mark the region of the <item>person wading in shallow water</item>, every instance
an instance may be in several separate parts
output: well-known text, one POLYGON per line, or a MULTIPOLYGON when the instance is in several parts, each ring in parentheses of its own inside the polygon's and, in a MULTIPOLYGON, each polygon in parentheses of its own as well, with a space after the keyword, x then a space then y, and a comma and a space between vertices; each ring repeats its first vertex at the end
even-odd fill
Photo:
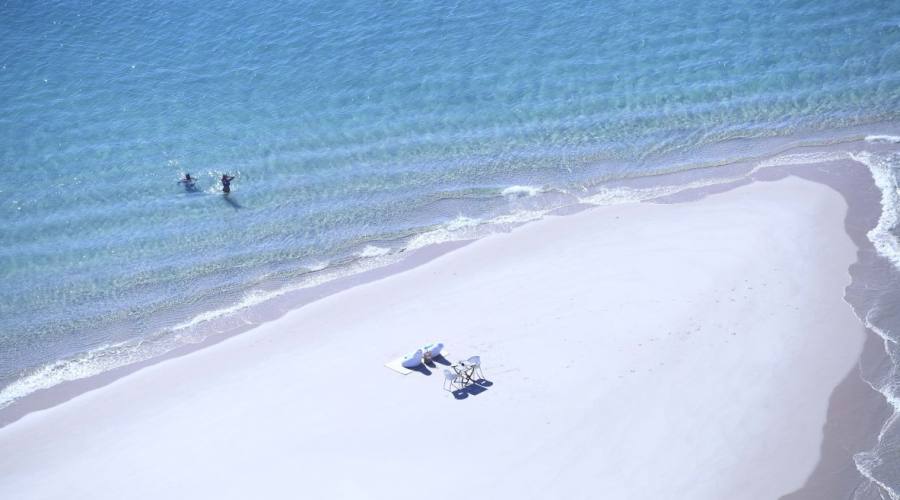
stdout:
POLYGON ((227 174, 223 174, 221 178, 221 180, 223 187, 222 189, 225 194, 229 194, 230 192, 230 182, 235 178, 232 176, 228 176, 227 174))
POLYGON ((183 184, 186 190, 194 190, 196 186, 195 185, 195 181, 196 179, 191 176, 190 173, 185 173, 183 178, 177 183, 183 184))

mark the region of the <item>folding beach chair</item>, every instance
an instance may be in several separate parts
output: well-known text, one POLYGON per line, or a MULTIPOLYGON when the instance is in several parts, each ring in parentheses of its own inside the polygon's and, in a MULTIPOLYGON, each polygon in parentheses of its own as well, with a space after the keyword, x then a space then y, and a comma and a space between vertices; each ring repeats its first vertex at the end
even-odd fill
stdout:
POLYGON ((444 390, 447 390, 453 393, 455 385, 459 389, 465 388, 464 376, 453 371, 448 369, 444 369, 445 380, 443 386, 444 390))
POLYGON ((474 368, 475 373, 478 375, 478 380, 485 379, 485 378, 481 368, 480 356, 473 356, 467 359, 466 363, 474 368))

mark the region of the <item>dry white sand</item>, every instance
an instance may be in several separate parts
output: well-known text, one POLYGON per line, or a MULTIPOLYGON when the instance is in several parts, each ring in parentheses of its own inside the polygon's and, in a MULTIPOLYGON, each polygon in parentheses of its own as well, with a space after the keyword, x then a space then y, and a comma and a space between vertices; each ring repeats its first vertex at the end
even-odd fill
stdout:
POLYGON ((856 250, 842 228, 846 205, 838 194, 825 186, 791 178, 773 183, 757 183, 691 203, 605 207, 532 223, 510 233, 488 237, 412 270, 341 292, 214 346, 146 368, 47 411, 32 414, 0 430, 0 498, 581 498, 774 499, 801 486, 818 459, 829 394, 856 363, 864 332, 842 297, 856 250), (418 372, 403 377, 381 365, 391 358, 430 340, 444 340, 454 359, 480 353, 490 388, 461 400, 442 390, 441 365, 430 377, 418 372))

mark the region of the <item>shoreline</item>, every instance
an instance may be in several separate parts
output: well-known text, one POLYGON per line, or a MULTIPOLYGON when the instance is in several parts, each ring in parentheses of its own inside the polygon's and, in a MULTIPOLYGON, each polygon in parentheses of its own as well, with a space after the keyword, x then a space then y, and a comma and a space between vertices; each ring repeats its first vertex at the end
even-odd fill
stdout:
MULTIPOLYGON (((867 368, 891 363, 883 344, 886 340, 863 324, 864 318, 859 318, 866 340, 859 363, 833 391, 830 400, 827 420, 823 427, 822 447, 819 462, 802 487, 779 498, 786 500, 820 500, 824 498, 850 498, 866 484, 867 479, 861 472, 855 462, 855 454, 871 450, 877 443, 883 427, 896 411, 879 391, 875 390, 861 373, 867 368)), ((769 168, 757 172, 745 180, 731 184, 683 192, 668 198, 672 202, 681 202, 729 190, 752 182, 770 182, 794 176, 830 187, 843 197, 848 207, 844 223, 845 231, 857 247, 857 258, 847 271, 854 280, 846 288, 845 302, 854 307, 861 307, 860 298, 870 280, 866 274, 885 258, 878 254, 868 236, 868 231, 875 227, 883 209, 879 201, 882 195, 875 183, 870 170, 856 160, 838 160, 769 168)))
POLYGON ((231 338, 280 319, 291 312, 302 308, 314 302, 349 289, 385 278, 419 266, 476 240, 466 240, 443 243, 411 251, 404 259, 359 273, 341 277, 313 287, 292 291, 276 297, 241 315, 245 319, 243 325, 237 325, 209 336, 197 343, 187 344, 159 356, 123 366, 84 378, 65 381, 45 389, 40 389, 25 396, 0 410, 0 430, 32 413, 53 408, 85 393, 102 388, 124 377, 169 360, 180 358, 216 345, 231 338), (253 323, 249 318, 257 318, 253 323))
POLYGON ((673 154, 655 158, 651 163, 663 170, 657 173, 585 184, 585 194, 555 188, 515 199, 517 208, 509 214, 487 219, 474 218, 475 225, 451 230, 443 225, 428 231, 394 240, 372 240, 367 243, 387 246, 385 255, 373 259, 337 260, 322 270, 310 270, 308 278, 279 285, 262 281, 259 288, 247 291, 244 299, 253 299, 248 304, 238 303, 200 313, 156 337, 142 340, 128 340, 122 354, 111 354, 111 367, 105 362, 94 362, 92 353, 83 353, 47 364, 24 371, 22 377, 2 387, 0 391, 13 389, 0 406, 0 428, 33 410, 50 407, 80 392, 101 386, 109 381, 171 357, 180 356, 278 318, 287 312, 335 292, 414 267, 442 253, 498 232, 506 232, 545 217, 575 213, 596 206, 611 204, 676 200, 683 194, 721 192, 749 182, 758 171, 782 168, 778 162, 787 160, 786 166, 828 162, 828 156, 846 157, 847 153, 861 146, 868 150, 891 148, 890 141, 870 142, 869 138, 896 138, 888 134, 900 133, 900 123, 880 121, 834 129, 812 130, 779 137, 738 138, 706 146, 688 155, 673 154), (415 240, 432 233, 445 233, 436 236, 435 242, 406 246, 415 240), (145 340, 152 348, 145 353, 137 350, 145 340), (259 301, 254 300, 257 294, 264 297, 259 301), (166 344, 155 345, 158 339, 166 344))
MULTIPOLYGON (((865 143, 867 149, 878 148, 878 144, 867 143, 863 138, 872 137, 874 131, 900 132, 900 123, 877 122, 832 130, 812 131, 796 136, 752 139, 736 139, 723 144, 712 145, 706 153, 717 152, 745 141, 767 141, 772 149, 769 153, 747 154, 736 159, 714 162, 708 166, 624 179, 603 183, 599 192, 574 198, 568 203, 546 210, 539 217, 498 225, 485 231, 480 227, 466 234, 407 250, 403 248, 387 256, 393 258, 385 264, 372 263, 361 271, 344 273, 340 268, 334 268, 338 276, 313 285, 289 286, 287 291, 274 294, 260 303, 236 309, 234 313, 217 316, 202 322, 203 333, 198 341, 187 342, 169 351, 81 378, 67 380, 29 393, 0 408, 0 429, 34 411, 50 408, 84 392, 98 388, 129 374, 160 362, 196 351, 280 318, 291 311, 338 292, 411 269, 451 251, 496 233, 506 233, 543 218, 571 214, 620 202, 605 200, 594 202, 593 198, 607 189, 619 195, 622 189, 642 193, 637 200, 625 203, 665 203, 687 201, 710 194, 723 192, 783 172, 795 170, 802 172, 807 165, 818 166, 840 160, 815 157, 818 155, 834 155, 836 148, 865 143), (795 156, 801 160, 781 166, 776 160, 795 156), (803 162, 806 150, 813 151, 809 164, 803 162)), ((857 245, 871 245, 863 232, 856 231, 852 236, 857 245)), ((830 185, 828 176, 820 176, 813 179, 840 191, 840 185, 830 185)), ((870 195, 878 197, 877 190, 870 190, 870 195)), ((839 156, 846 156, 846 151, 839 149, 839 156)))
MULTIPOLYGON (((877 442, 880 429, 893 412, 893 408, 861 378, 859 368, 855 367, 834 390, 829 400, 828 414, 822 430, 822 441, 819 462, 802 487, 781 497, 780 500, 812 500, 853 498, 854 494, 866 481, 854 463, 854 454, 871 449, 877 442)), ((862 357, 872 359, 882 359, 886 356, 879 337, 867 329, 866 340, 862 357)))
POLYGON ((726 188, 736 180, 747 178, 760 168, 771 168, 782 160, 823 161, 822 155, 840 155, 859 148, 875 151, 892 147, 890 143, 900 137, 900 122, 877 121, 869 123, 828 129, 797 131, 785 136, 746 138, 736 138, 700 147, 690 152, 665 154, 625 163, 601 161, 567 182, 538 186, 510 186, 519 190, 507 197, 497 186, 495 196, 506 199, 506 212, 459 211, 460 216, 415 233, 387 239, 371 239, 359 244, 359 248, 313 262, 307 260, 299 267, 304 273, 283 279, 275 275, 239 292, 243 298, 220 302, 210 308, 201 307, 185 317, 175 317, 174 323, 135 338, 118 334, 130 330, 126 322, 119 325, 121 332, 101 328, 104 338, 98 347, 55 357, 27 368, 19 367, 17 377, 4 372, 3 386, 0 390, 0 428, 13 417, 3 417, 8 405, 30 393, 56 385, 63 381, 80 380, 110 371, 128 371, 127 365, 145 366, 154 359, 191 351, 196 344, 212 343, 231 332, 246 331, 248 321, 257 324, 276 318, 291 308, 302 306, 310 295, 306 290, 335 279, 343 281, 349 275, 366 273, 430 246, 475 240, 496 232, 504 232, 546 216, 575 212, 591 206, 657 200, 675 192, 701 187, 712 190, 726 188), (614 177, 634 169, 633 173, 620 178, 610 178, 595 171, 603 164, 617 172, 614 177), (371 248, 363 245, 377 245, 374 258, 361 256, 371 248), (293 301, 280 296, 299 297, 293 301))
MULTIPOLYGON (((401 261, 397 268, 393 268, 394 265, 387 266, 390 270, 386 268, 373 270, 373 275, 368 276, 369 280, 364 280, 354 281, 354 278, 358 278, 362 275, 350 276, 346 287, 337 287, 329 293, 322 290, 316 291, 305 291, 312 297, 310 301, 298 308, 294 309, 293 314, 302 313, 305 306, 318 307, 316 300, 325 297, 333 297, 336 293, 357 290, 363 287, 364 282, 368 287, 373 283, 387 279, 392 279, 397 280, 399 275, 411 270, 424 267, 429 263, 433 262, 438 258, 459 253, 460 252, 452 252, 462 247, 469 247, 468 242, 449 244, 447 248, 431 248, 432 253, 426 252, 417 252, 411 255, 412 259, 404 259, 408 266, 403 266, 401 261), (413 259, 421 259, 420 261, 414 263, 413 259)), ((191 349, 188 353, 183 353, 174 355, 168 360, 158 360, 148 365, 143 370, 138 367, 107 380, 93 380, 97 385, 93 388, 107 386, 111 384, 115 381, 124 381, 128 379, 125 375, 132 373, 139 375, 144 372, 149 368, 157 370, 163 369, 162 365, 163 361, 178 360, 184 360, 189 357, 201 355, 210 349, 201 349, 202 346, 209 347, 224 344, 226 339, 230 340, 242 337, 231 333, 230 334, 221 336, 211 343, 204 343, 191 349)), ((803 174, 804 167, 780 167, 777 169, 767 169, 760 179, 756 179, 752 182, 770 181, 779 175, 786 177, 789 175, 797 175, 797 171, 803 174), (768 176, 773 176, 773 178, 765 178, 768 176)), ((702 189, 697 191, 683 193, 682 196, 688 199, 696 195, 700 198, 710 197, 710 193, 704 193, 702 189)), ((277 323, 277 321, 271 321, 263 324, 254 326, 262 330, 266 329, 271 330, 273 323, 277 323)), ((805 174, 815 176, 816 172, 821 168, 828 168, 821 165, 817 165, 812 168, 806 168, 805 170, 813 170, 805 174)), ((857 252, 860 251, 857 239, 859 235, 850 234, 851 239, 857 244, 857 252)), ((75 398, 79 395, 75 393, 69 393, 67 399, 70 400, 75 398)), ((278 315, 281 319, 286 316, 291 312, 285 311, 278 315)), ((583 210, 589 207, 582 207, 576 212, 580 214, 589 210, 583 210)), ((845 229, 850 221, 849 213, 845 222, 845 229)), ((23 412, 16 420, 27 415, 29 412, 23 412)), ((7 422, 3 429, 9 428, 12 422, 7 422)), ((4 416, 8 414, 0 410, 0 416, 4 416)), ((721 186, 716 186, 712 191, 715 189, 721 189, 721 186)), ((108 374, 100 374, 98 379, 108 374)), ((874 395, 879 396, 875 391, 871 391, 874 395)), ((860 165, 857 170, 861 169, 866 170, 860 165)), ((727 189, 728 191, 733 190, 734 186, 727 189)), ((823 461, 825 457, 820 457, 820 461, 823 461)), ((517 227, 513 232, 520 231, 517 227)), ((519 227, 529 227, 531 224, 519 227)), ((839 191, 843 196, 846 193, 839 191)), ((73 386, 69 386, 68 389, 73 389, 73 386)), ((825 426, 827 431, 828 426, 827 423, 825 426)), ((603 210, 601 207, 596 210, 603 210)), ((64 391, 65 387, 59 390, 64 391)), ((60 384, 57 388, 64 385, 60 384)), ((480 242, 485 240, 476 240, 480 242)), ((671 201, 679 201, 677 200, 668 200, 671 201)), ((852 204, 851 206, 851 214, 852 212, 852 204)), ((247 329, 255 329, 251 327, 247 329)), ((835 387, 839 387, 837 383, 835 387)), ((47 390, 52 392, 52 389, 47 390)))

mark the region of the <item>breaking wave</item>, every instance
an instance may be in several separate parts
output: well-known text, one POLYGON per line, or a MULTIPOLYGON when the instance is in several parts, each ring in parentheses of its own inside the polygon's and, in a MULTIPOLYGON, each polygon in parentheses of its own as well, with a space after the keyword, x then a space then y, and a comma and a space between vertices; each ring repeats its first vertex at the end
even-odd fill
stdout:
POLYGON ((534 196, 544 191, 540 188, 532 186, 515 185, 506 188, 501 191, 501 195, 509 197, 527 197, 534 196))
POLYGON ((865 141, 871 143, 900 143, 900 136, 888 135, 869 135, 865 137, 865 141))

